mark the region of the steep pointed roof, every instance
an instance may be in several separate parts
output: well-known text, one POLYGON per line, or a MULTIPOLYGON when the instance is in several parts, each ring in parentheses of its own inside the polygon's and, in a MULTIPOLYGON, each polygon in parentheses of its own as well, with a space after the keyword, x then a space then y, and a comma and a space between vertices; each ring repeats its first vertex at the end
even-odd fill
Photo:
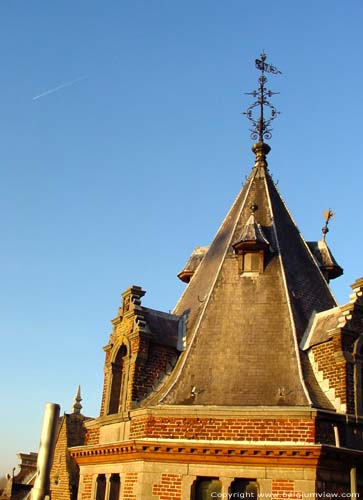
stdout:
POLYGON ((174 313, 186 317, 186 347, 169 379, 155 397, 153 402, 172 404, 225 405, 241 406, 280 405, 332 407, 318 387, 308 361, 298 345, 313 314, 336 306, 335 300, 308 246, 302 237, 279 194, 267 168, 266 155, 271 148, 263 142, 254 145, 256 160, 254 168, 226 217, 175 309, 174 313), (261 235, 271 245, 265 251, 263 272, 240 272, 238 260, 233 244, 241 239, 241 235, 247 234, 251 223, 259 229, 255 236, 261 235), (257 205, 256 221, 251 222, 251 206, 257 205))

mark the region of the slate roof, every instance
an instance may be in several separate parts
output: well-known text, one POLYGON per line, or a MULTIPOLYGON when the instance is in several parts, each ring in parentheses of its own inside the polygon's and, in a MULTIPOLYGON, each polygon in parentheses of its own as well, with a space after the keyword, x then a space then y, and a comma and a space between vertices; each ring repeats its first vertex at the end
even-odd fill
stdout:
POLYGON ((316 314, 313 319, 311 327, 307 331, 308 335, 307 338, 302 340, 301 347, 304 351, 305 350, 313 346, 327 341, 331 336, 331 332, 338 327, 339 319, 342 314, 340 307, 335 307, 335 308, 316 314))
POLYGON ((152 337, 152 342, 177 348, 178 342, 178 333, 179 317, 171 314, 148 308, 142 306, 142 313, 145 319, 152 337))
POLYGON ((192 277, 198 267, 200 263, 203 259, 209 247, 207 246, 201 246, 194 249, 192 254, 185 265, 182 271, 177 275, 182 281, 189 282, 191 277, 192 277))
POLYGON ((221 226, 175 309, 174 314, 187 316, 186 347, 169 378, 149 403, 243 406, 273 406, 278 405, 332 407, 316 382, 305 353, 298 346, 313 314, 336 306, 335 300, 311 252, 290 215, 268 171, 264 155, 267 145, 262 144, 252 171, 221 226), (271 248, 265 251, 264 273, 241 273, 232 244, 247 231, 252 205, 257 205, 256 221, 271 248))
POLYGON ((319 241, 311 241, 307 243, 312 253, 316 259, 322 271, 328 271, 331 279, 341 276, 343 273, 343 269, 339 266, 325 240, 323 239, 319 241))

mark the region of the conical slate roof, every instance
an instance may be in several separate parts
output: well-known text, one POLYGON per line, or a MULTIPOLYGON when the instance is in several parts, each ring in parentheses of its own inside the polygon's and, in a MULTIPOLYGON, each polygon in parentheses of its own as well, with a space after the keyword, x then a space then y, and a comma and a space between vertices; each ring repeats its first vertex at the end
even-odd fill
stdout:
POLYGON ((265 157, 270 147, 262 142, 254 146, 256 163, 249 177, 223 222, 207 252, 177 305, 173 314, 184 315, 186 327, 185 340, 186 346, 169 378, 154 397, 154 402, 176 405, 181 404, 243 406, 272 406, 277 405, 331 407, 329 402, 319 388, 304 353, 298 347, 313 313, 336 307, 336 302, 316 262, 284 204, 268 171, 265 157), (248 230, 251 219, 251 207, 256 207, 253 224, 258 223, 258 232, 270 246, 264 245, 263 272, 241 272, 239 258, 233 246, 248 230))

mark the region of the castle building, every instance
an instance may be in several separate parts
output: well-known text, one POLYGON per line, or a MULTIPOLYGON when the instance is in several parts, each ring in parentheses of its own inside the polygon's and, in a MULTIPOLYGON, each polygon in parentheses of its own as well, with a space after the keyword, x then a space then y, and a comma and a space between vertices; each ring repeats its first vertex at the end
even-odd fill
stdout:
MULTIPOLYGON (((144 289, 136 285, 125 289, 105 352, 104 385, 99 418, 82 420, 82 444, 66 448, 69 458, 79 469, 78 500, 210 500, 214 498, 301 498, 305 496, 363 494, 363 277, 355 281, 349 303, 338 306, 328 283, 343 272, 330 252, 325 239, 327 224, 320 242, 305 242, 272 180, 267 163, 269 122, 263 115, 267 97, 265 73, 276 69, 266 64, 264 55, 256 62, 262 72, 257 100, 261 114, 256 121, 257 141, 253 147, 255 162, 248 178, 209 246, 196 249, 179 276, 187 285, 172 314, 143 306, 144 289)), ((55 488, 53 473, 50 490, 55 488)))

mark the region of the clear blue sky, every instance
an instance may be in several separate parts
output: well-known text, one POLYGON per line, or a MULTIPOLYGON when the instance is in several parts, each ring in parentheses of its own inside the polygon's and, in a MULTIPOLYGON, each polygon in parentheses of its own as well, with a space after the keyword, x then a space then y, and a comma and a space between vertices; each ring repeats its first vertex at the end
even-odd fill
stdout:
POLYGON ((75 1, 3 0, 0 4, 0 212, 1 242, 0 249, 1 421, 0 476, 17 464, 16 452, 37 451, 44 402, 60 402, 63 411, 69 411, 77 385, 82 384, 84 414, 96 417, 99 411, 105 346, 120 302, 120 293, 133 283, 147 290, 143 305, 168 311, 174 307, 184 285, 175 278, 194 247, 209 243, 253 164, 247 120, 239 114, 250 104, 250 97, 243 94, 256 88, 255 58, 265 49, 270 62, 280 68, 284 75, 269 78, 269 87, 281 93, 273 99, 281 114, 274 124, 269 165, 280 190, 306 240, 320 239, 323 209, 331 208, 336 211, 327 240, 346 273, 332 285, 339 303, 347 302, 351 283, 362 274, 363 233, 361 227, 362 162, 361 142, 362 92, 362 45, 363 5, 361 0, 248 1, 240 0, 145 0, 75 1), (68 83, 54 92, 33 98, 68 83))

